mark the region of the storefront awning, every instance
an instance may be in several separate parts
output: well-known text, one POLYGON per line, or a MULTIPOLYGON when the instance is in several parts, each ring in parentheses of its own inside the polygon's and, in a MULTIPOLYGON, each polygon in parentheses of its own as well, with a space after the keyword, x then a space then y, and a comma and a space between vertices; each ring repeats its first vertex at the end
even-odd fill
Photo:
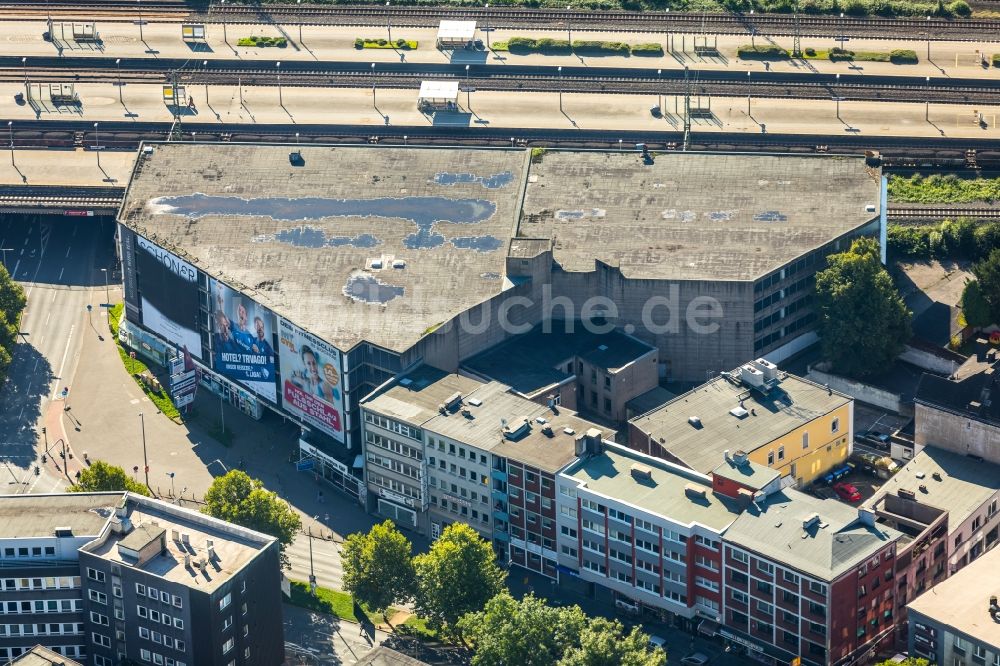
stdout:
POLYGON ((719 628, 719 624, 715 621, 704 619, 699 624, 697 629, 699 633, 709 637, 715 636, 719 628))

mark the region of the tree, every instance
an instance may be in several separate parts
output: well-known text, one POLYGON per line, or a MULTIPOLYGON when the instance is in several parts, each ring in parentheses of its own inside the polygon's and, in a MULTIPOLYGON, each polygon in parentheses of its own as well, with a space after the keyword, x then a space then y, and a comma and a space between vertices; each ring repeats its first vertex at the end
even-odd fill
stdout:
POLYGON ((617 620, 610 620, 598 616, 590 621, 580 637, 580 644, 570 648, 558 663, 559 666, 663 666, 666 662, 665 651, 649 649, 649 636, 643 633, 637 628, 626 634, 623 625, 617 620))
POLYGON ((355 600, 382 614, 387 625, 386 611, 394 603, 404 603, 412 598, 416 583, 411 543, 395 526, 391 521, 387 520, 381 524, 373 526, 368 533, 356 533, 348 536, 341 551, 344 589, 354 596, 355 600))
POLYGON ((878 242, 870 238, 861 238, 854 241, 849 251, 828 256, 829 267, 816 275, 816 297, 819 315, 819 330, 824 358, 832 363, 836 370, 855 377, 863 377, 886 368, 902 351, 911 334, 912 313, 907 309, 888 273, 880 263, 878 242))
POLYGON ((292 543, 297 533, 301 528, 301 519, 290 507, 273 492, 266 490, 260 481, 252 478, 240 470, 233 470, 215 479, 206 493, 203 513, 273 536, 280 542, 282 567, 288 568, 289 564, 285 548, 292 543))
POLYGON ((13 280, 5 267, 0 266, 0 382, 5 378, 12 359, 17 338, 19 318, 26 304, 26 298, 23 288, 13 280))
POLYGON ((982 297, 988 305, 991 322, 1000 322, 1000 247, 991 251, 987 257, 973 266, 972 271, 977 279, 982 297))
POLYGON ((461 638, 461 631, 456 625, 459 619, 467 613, 481 610, 489 600, 503 589, 506 573, 496 565, 495 555, 490 544, 483 540, 474 529, 463 523, 454 523, 447 527, 432 545, 429 552, 413 558, 417 579, 417 595, 415 603, 417 613, 428 620, 431 627, 435 629, 445 628, 461 638))
POLYGON ((68 489, 72 492, 128 491, 145 496, 150 496, 151 494, 145 485, 129 477, 123 468, 100 460, 94 460, 90 465, 82 470, 77 483, 68 489))
POLYGON ((910 657, 906 657, 902 662, 898 662, 891 659, 886 660, 876 665, 878 666, 929 666, 929 660, 924 658, 910 657))
POLYGON ((993 321, 989 304, 983 296, 977 280, 967 280, 961 296, 960 306, 962 310, 961 316, 966 325, 978 328, 989 326, 993 321))
POLYGON ((527 666, 555 666, 569 647, 577 644, 588 620, 579 606, 558 608, 546 605, 545 601, 529 594, 518 602, 505 589, 488 601, 483 610, 467 614, 459 620, 458 625, 464 636, 468 636, 476 647, 471 666, 505 666, 516 664, 527 666))

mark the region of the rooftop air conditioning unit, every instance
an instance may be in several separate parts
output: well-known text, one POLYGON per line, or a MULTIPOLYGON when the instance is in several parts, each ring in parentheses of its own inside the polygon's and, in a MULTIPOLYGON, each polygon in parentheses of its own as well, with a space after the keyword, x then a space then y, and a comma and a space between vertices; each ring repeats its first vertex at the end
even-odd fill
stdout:
POLYGON ((758 369, 750 364, 746 364, 740 367, 740 378, 743 384, 752 387, 760 388, 765 382, 764 374, 758 369))
POLYGON ((698 429, 702 428, 702 423, 700 417, 696 416, 690 416, 688 419, 688 423, 694 427, 698 429))
POLYGON ((755 360, 750 364, 762 372, 766 381, 770 381, 777 378, 778 369, 774 364, 762 358, 759 358, 755 360))
POLYGON ((813 513, 803 518, 803 529, 807 530, 814 526, 819 524, 820 520, 820 517, 818 513, 813 513))
POLYGON ((633 463, 630 468, 631 477, 638 481, 652 481, 652 469, 647 465, 639 463, 633 463))
POLYGON ((702 500, 706 499, 708 489, 701 485, 693 483, 689 483, 685 485, 685 494, 688 498, 702 500))

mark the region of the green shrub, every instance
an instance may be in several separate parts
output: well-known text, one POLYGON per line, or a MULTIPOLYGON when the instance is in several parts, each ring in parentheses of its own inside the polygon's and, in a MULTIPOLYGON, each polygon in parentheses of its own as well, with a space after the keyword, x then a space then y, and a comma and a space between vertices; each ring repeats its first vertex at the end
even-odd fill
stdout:
POLYGON ((813 47, 808 47, 804 49, 805 56, 814 57, 816 56, 816 51, 813 47))
POLYGON ((365 44, 365 40, 364 39, 359 37, 354 40, 354 48, 359 49, 363 49, 365 44))
POLYGON ((401 49, 405 49, 409 48, 409 43, 407 40, 400 38, 395 41, 396 46, 401 49))
POLYGON ((909 225, 889 224, 887 231, 887 249, 895 258, 934 259, 968 259, 975 260, 987 256, 1000 240, 1000 223, 994 222, 978 224, 968 219, 960 218, 956 220, 946 220, 937 225, 909 225))
POLYGON ((996 53, 998 54, 993 54, 992 59, 992 63, 994 67, 996 67, 1000 68, 1000 53, 996 53))
POLYGON ((549 38, 540 38, 535 43, 537 52, 544 54, 566 54, 571 53, 572 49, 569 41, 549 38))
POLYGON ((918 61, 917 53, 913 50, 907 49, 893 49, 889 55, 889 61, 895 64, 916 64, 918 61))
POLYGON ((387 40, 383 38, 376 39, 376 43, 380 46, 385 46, 388 44, 387 40))
POLYGON ((518 54, 531 53, 537 51, 537 45, 535 39, 520 37, 511 37, 507 43, 508 51, 511 53, 518 54))
POLYGON ((853 51, 845 49, 841 47, 833 47, 828 51, 828 56, 831 61, 838 61, 851 60, 855 55, 853 51))
POLYGON ((631 45, 631 54, 635 56, 648 56, 652 57, 657 56, 661 56, 664 54, 664 50, 661 44, 657 43, 643 43, 639 44, 631 45))
POLYGON ((770 60, 777 60, 790 58, 787 50, 775 45, 765 44, 759 45, 743 45, 738 48, 738 57, 743 59, 770 60))
POLYGON ((628 55, 629 51, 629 45, 621 42, 577 40, 572 43, 572 49, 574 53, 585 55, 628 55))
POLYGON ((964 0, 956 0, 947 5, 947 9, 951 15, 967 18, 972 15, 972 10, 968 3, 964 0))

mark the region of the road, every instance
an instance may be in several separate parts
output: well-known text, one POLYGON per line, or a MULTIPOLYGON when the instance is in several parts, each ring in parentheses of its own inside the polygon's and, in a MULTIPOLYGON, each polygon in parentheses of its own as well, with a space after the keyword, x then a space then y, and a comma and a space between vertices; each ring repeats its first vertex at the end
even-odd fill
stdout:
POLYGON ((5 484, 0 485, 0 493, 49 492, 63 488, 67 482, 55 469, 54 460, 42 466, 40 476, 33 473, 39 446, 43 447, 47 437, 50 445, 57 445, 59 432, 42 433, 47 410, 61 401, 54 401, 75 371, 84 336, 97 336, 103 322, 99 304, 103 299, 103 274, 99 268, 111 266, 113 254, 111 222, 90 218, 74 218, 11 215, 0 217, 0 247, 7 248, 6 265, 17 281, 24 287, 28 301, 22 317, 20 336, 0 402, 0 458, 3 462, 5 484), (89 319, 86 308, 89 303, 94 307, 89 319))

